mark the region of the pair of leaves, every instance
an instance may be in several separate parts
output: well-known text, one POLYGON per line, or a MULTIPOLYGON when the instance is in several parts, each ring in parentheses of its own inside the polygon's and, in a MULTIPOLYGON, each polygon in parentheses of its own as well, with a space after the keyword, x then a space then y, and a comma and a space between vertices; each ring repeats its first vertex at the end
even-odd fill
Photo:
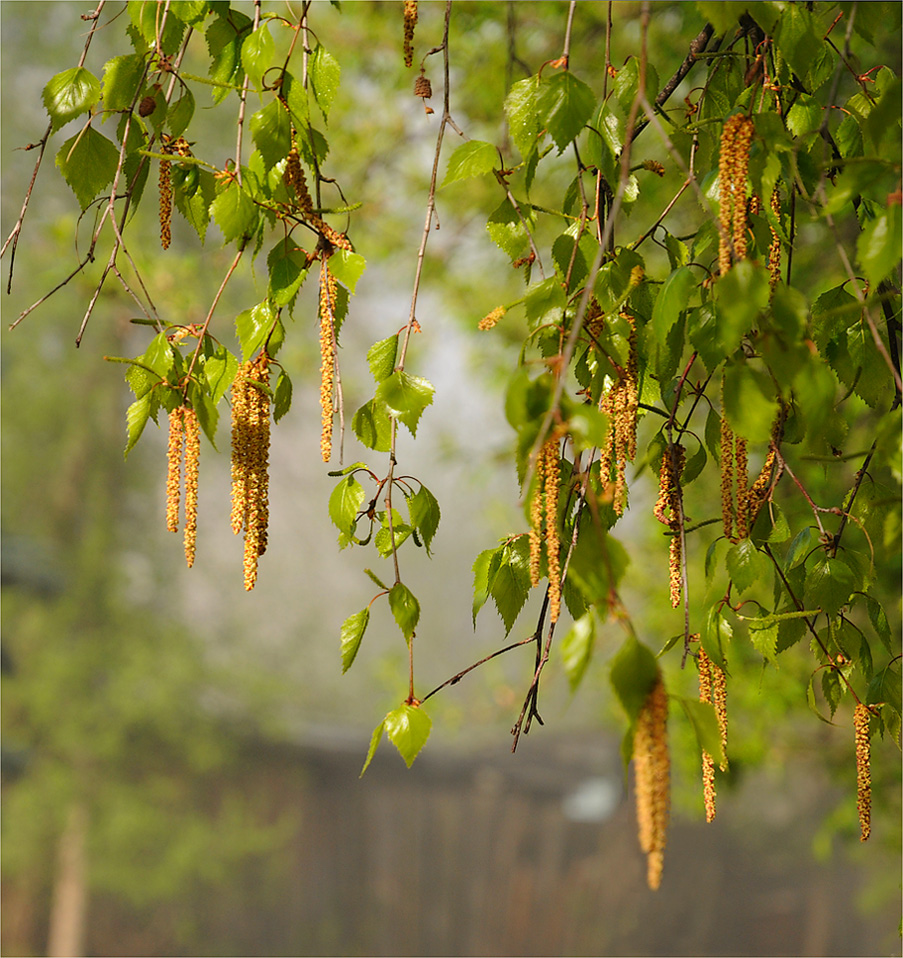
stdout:
POLYGON ((431 720, 421 706, 406 703, 398 708, 388 713, 384 719, 374 730, 366 759, 361 772, 362 778, 372 760, 385 732, 396 747, 409 768, 427 741, 431 730, 431 720))
POLYGON ((527 599, 531 586, 529 567, 529 544, 526 535, 507 540, 495 549, 485 550, 478 555, 473 565, 474 579, 474 596, 472 613, 474 624, 479 611, 491 596, 505 625, 506 635, 510 632, 527 599))
MULTIPOLYGON (((420 613, 420 605, 416 597, 402 582, 398 582, 390 589, 386 588, 371 572, 371 576, 388 594, 389 605, 394 617, 408 644, 414 636, 420 613)), ((340 647, 343 674, 351 667, 358 653, 365 632, 370 622, 370 610, 369 606, 351 615, 343 622, 340 632, 340 647)))

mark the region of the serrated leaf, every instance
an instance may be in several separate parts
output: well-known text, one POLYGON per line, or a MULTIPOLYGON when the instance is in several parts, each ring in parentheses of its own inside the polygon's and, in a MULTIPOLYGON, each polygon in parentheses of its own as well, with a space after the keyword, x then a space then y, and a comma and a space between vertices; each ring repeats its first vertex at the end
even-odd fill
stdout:
POLYGON ((770 440, 771 432, 779 407, 775 394, 774 384, 768 375, 744 362, 736 362, 726 365, 724 375, 724 411, 733 431, 753 443, 766 443, 770 440))
MULTIPOLYGON (((492 241, 504 251, 512 260, 516 260, 525 255, 529 247, 529 243, 526 230, 513 205, 506 197, 488 219, 486 227, 492 241)), ((528 222, 532 223, 532 217, 527 213, 528 222)))
POLYGON ((592 115, 595 105, 595 97, 590 88, 570 72, 566 71, 542 80, 536 95, 536 107, 541 121, 557 145, 559 154, 577 137, 592 115))
POLYGON ((710 659, 724 669, 725 663, 724 647, 731 639, 733 632, 732 627, 723 614, 721 602, 716 602, 707 612, 704 629, 701 636, 702 645, 710 659))
POLYGON ((337 249, 329 259, 329 268, 335 279, 348 289, 350 293, 354 294, 357 282, 366 268, 366 259, 359 254, 343 249, 337 249))
POLYGON ((635 721, 658 677, 659 671, 655 657, 651 650, 630 634, 612 659, 610 678, 613 688, 625 711, 631 724, 635 721))
POLYGON ((195 109, 195 103, 193 95, 188 88, 182 88, 179 98, 168 107, 166 118, 170 133, 174 137, 179 137, 187 130, 193 117, 195 109))
POLYGON ((145 62, 144 58, 136 53, 115 57, 107 61, 104 67, 102 91, 103 95, 104 109, 108 111, 116 111, 128 109, 134 101, 144 74, 145 62))
POLYGON ((339 87, 341 75, 341 70, 338 62, 322 45, 318 45, 309 63, 309 72, 313 94, 324 117, 328 117, 329 110, 339 87))
POLYGON ((279 375, 274 390, 274 399, 273 414, 274 422, 279 422, 282 418, 290 409, 292 400, 292 381, 283 369, 279 375))
POLYGON ((277 318, 275 313, 267 300, 266 300, 249 309, 244 311, 236 317, 236 331, 242 351, 243 360, 247 361, 261 349, 272 329, 277 318))
POLYGON ((221 400, 233 382, 239 365, 236 357, 224 347, 220 346, 213 355, 207 357, 204 363, 204 373, 212 401, 215 405, 221 400))
POLYGON ((269 295, 275 304, 283 306, 291 302, 306 278, 308 265, 306 254, 289 237, 285 237, 273 247, 267 258, 267 265, 269 280, 269 295))
POLYGON ((126 414, 128 439, 124 454, 127 458, 130 451, 138 441, 150 416, 154 399, 153 394, 149 392, 128 407, 126 414))
POLYGON ((805 581, 805 605, 812 608, 821 608, 827 615, 834 615, 847 603, 857 584, 853 572, 845 562, 837 558, 825 557, 817 561, 807 573, 805 581))
POLYGON ((341 642, 341 650, 342 670, 343 674, 350 668, 357 654, 365 631, 369 622, 370 614, 369 607, 348 617, 342 625, 340 634, 341 642))
POLYGON ((390 740, 396 747, 409 768, 426 743, 431 731, 431 719, 421 707, 407 704, 387 714, 384 722, 385 730, 390 740))
POLYGON ((716 329, 717 338, 724 355, 730 355, 739 346, 742 339, 755 325, 761 311, 768 307, 770 291, 767 269, 745 259, 734 264, 726 273, 719 277, 715 285, 715 299, 718 321, 716 329))
POLYGON ((666 280, 656 299, 651 322, 653 331, 660 344, 664 344, 668 334, 682 312, 688 309, 690 293, 697 283, 690 267, 684 266, 672 272, 666 280))
POLYGON ((420 609, 419 602, 410 590, 402 583, 398 582, 391 589, 389 593, 389 603, 394 617, 408 644, 414 634, 420 615, 420 609))
POLYGON ((441 512, 438 502, 426 486, 421 485, 419 491, 408 499, 408 504, 411 521, 411 525, 419 532, 428 554, 430 554, 430 546, 436 532, 441 516, 441 512))
POLYGON ((75 67, 57 74, 48 82, 43 91, 43 103, 51 119, 54 132, 71 120, 89 111, 99 102, 101 94, 101 84, 90 71, 83 67, 75 67))
POLYGON ((241 64, 256 90, 261 88, 263 75, 270 67, 274 66, 275 44, 269 30, 268 22, 264 21, 252 32, 245 39, 241 46, 241 64))
POLYGON ((784 563, 784 570, 788 571, 794 568, 807 558, 809 554, 818 543, 812 527, 805 527, 793 539, 787 553, 784 563))
POLYGON ((177 165, 173 171, 174 202, 176 207, 189 224, 194 228, 200 240, 204 241, 209 221, 209 208, 215 196, 215 180, 209 171, 196 168, 197 172, 197 187, 189 197, 180 187, 179 180, 179 169, 177 165))
POLYGON ((379 745, 385 729, 385 720, 377 725, 372 734, 370 744, 364 765, 359 777, 363 776, 372 760, 379 745))
POLYGON ((445 176, 441 185, 442 187, 459 180, 482 175, 492 172, 493 168, 500 163, 497 149, 490 143, 477 140, 471 140, 458 146, 450 156, 445 176))
POLYGON ((898 715, 901 711, 901 677, 899 672, 890 664, 874 675, 868 687, 866 699, 867 704, 887 703, 898 715))
POLYGON ((374 401, 383 405, 391 415, 401 422, 415 435, 419 420, 423 412, 432 401, 434 387, 425 379, 412 375, 397 369, 394 373, 378 385, 374 401))
POLYGON ((376 383, 379 384, 392 375, 395 367, 398 341, 398 335, 396 334, 373 344, 367 352, 367 359, 370 370, 376 383))
POLYGON ((865 598, 869 619, 875 631, 888 653, 892 655, 897 654, 894 650, 889 626, 887 616, 883 607, 874 597, 867 595, 865 598))
POLYGON ((371 449, 381 452, 388 452, 391 445, 391 436, 392 426, 388 410, 383 402, 372 399, 360 407, 352 418, 352 429, 361 443, 371 449))
POLYGON ((227 244, 237 239, 248 237, 252 234, 256 226, 258 218, 257 206, 249 195, 234 181, 212 201, 210 208, 210 214, 223 234, 224 242, 227 244))
POLYGON ((727 765, 727 757, 724 752, 721 734, 717 717, 714 707, 711 703, 681 697, 680 701, 694 731, 700 750, 708 754, 716 764, 723 768, 727 765))
POLYGON ((761 618, 746 619, 750 640, 753 646, 767 661, 774 661, 777 653, 777 647, 779 623, 772 615, 761 618))
POLYGON ((857 258, 873 289, 899 264, 901 247, 903 243, 903 218, 900 204, 894 204, 865 225, 857 241, 857 258))
POLYGON ((500 550, 496 549, 483 550, 476 558, 472 568, 474 575, 474 596, 472 610, 473 625, 475 629, 475 621, 478 613, 490 596, 490 569, 493 558, 497 556, 500 550))
POLYGON ((99 193, 113 180, 119 160, 119 151, 111 141, 89 126, 65 142, 57 154, 56 163, 66 181, 75 194, 82 209, 85 210, 99 193))
POLYGON ((400 513, 392 509, 392 526, 390 531, 387 515, 384 511, 379 514, 382 524, 374 539, 374 544, 380 554, 384 558, 391 556, 412 533, 412 528, 403 522, 400 513))
POLYGON ((839 673, 834 668, 827 668, 822 670, 822 691, 830 710, 831 717, 833 717, 845 691, 845 685, 842 684, 839 673))
POLYGON ((252 138, 267 167, 273 167, 289 154, 292 148, 291 129, 291 122, 287 111, 279 99, 274 98, 268 105, 254 113, 250 119, 250 127, 252 138))
POLYGON ((531 585, 530 581, 528 548, 525 537, 519 537, 502 546, 499 554, 498 563, 490 577, 489 590, 497 609, 506 627, 506 636, 510 631, 526 601, 531 585))
POLYGON ((348 536, 352 535, 359 510, 366 496, 365 490, 353 475, 348 475, 338 483, 330 496, 328 507, 330 519, 340 532, 348 536))
POLYGON ((596 637, 595 632, 595 618, 593 612, 587 612, 582 616, 575 620, 571 628, 562 639, 561 652, 562 663, 572 691, 576 690, 580 683, 591 659, 596 637))
POLYGON ((743 539, 731 546, 726 557, 726 563, 729 574, 739 595, 744 594, 751 586, 768 580, 770 568, 770 562, 766 555, 758 550, 749 538, 743 539))
POLYGON ((539 122, 536 105, 537 91, 536 77, 530 77, 513 84, 505 99, 504 108, 508 121, 511 138, 523 157, 526 158, 530 153, 535 143, 539 130, 539 122))

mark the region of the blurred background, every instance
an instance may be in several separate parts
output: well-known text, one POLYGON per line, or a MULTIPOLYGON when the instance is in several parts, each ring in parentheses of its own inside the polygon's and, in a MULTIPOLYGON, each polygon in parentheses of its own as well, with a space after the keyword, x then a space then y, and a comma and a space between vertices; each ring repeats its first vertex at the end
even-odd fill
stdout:
MULTIPOLYGON (((376 609, 355 666, 342 677, 338 638, 341 621, 370 602, 372 555, 339 550, 325 507, 334 484, 320 460, 315 288, 303 290, 281 357, 295 382, 294 407, 272 433, 269 547, 252 594, 242 588, 241 544, 229 530, 228 431, 202 448, 198 559, 186 570, 180 539, 164 531, 166 431, 153 427, 124 461, 127 391, 121 367, 100 358, 142 353, 148 338, 122 288, 108 281, 79 350, 74 339, 106 254, 2 339, 3 954, 183 955, 448 954, 899 955, 899 752, 876 742, 873 838, 858 845, 852 733, 817 722, 801 698, 803 663, 749 682, 732 707, 732 775, 722 784, 717 821, 705 826, 692 733, 673 721, 674 815, 661 891, 648 892, 629 791, 619 759, 620 716, 609 690, 606 661, 621 639, 613 626, 575 697, 554 660, 544 676, 539 726, 510 754, 510 735, 533 670, 533 652, 518 648, 431 699, 432 738, 410 771, 386 742, 360 780, 371 729, 406 696, 406 647, 386 610, 376 609)), ((517 299, 520 280, 485 235, 486 216, 499 203, 491 183, 471 180, 438 194, 439 230, 431 238, 410 368, 437 386, 415 442, 402 436, 398 461, 431 488, 443 510, 432 561, 401 555, 406 580, 423 606, 416 651, 419 695, 504 644, 503 626, 490 607, 471 620, 473 558, 524 527, 500 393, 519 329, 476 337, 475 324, 495 305, 517 299)), ((372 394, 365 349, 406 322, 438 120, 426 117, 401 60, 401 3, 313 4, 316 35, 342 61, 342 84, 330 117, 330 167, 351 202, 362 201, 350 234, 368 262, 342 333, 343 382, 349 414, 372 394)), ((84 44, 85 3, 0 3, 3 239, 13 229, 36 157, 25 150, 47 127, 40 94, 50 76, 77 63, 84 44)), ((502 142, 499 107, 508 85, 560 53, 567 3, 456 3, 452 22, 452 111, 468 136, 502 142)), ((231 259, 212 224, 205 247, 177 215, 169 254, 159 252, 152 185, 125 239, 161 314, 177 322, 202 322, 231 259)), ((73 269, 92 229, 53 164, 58 135, 45 156, 16 258, 12 292, 2 300, 5 326, 73 269)), ((615 531, 635 557, 624 598, 646 642, 658 649, 678 628, 660 600, 666 579, 645 574, 643 558, 665 570, 667 546, 645 520, 655 496, 647 476, 636 477, 630 513, 615 531)), ((693 4, 655 4, 649 55, 662 77, 671 76, 703 23, 693 4)), ((589 81, 603 60, 606 4, 578 4, 572 67, 589 81)), ((265 274, 236 273, 213 319, 216 335, 231 344, 234 315, 261 300, 265 274)), ((639 3, 616 3, 613 62, 639 52, 639 3)), ((87 66, 98 76, 107 58, 124 52, 122 16, 95 36, 87 66)), ((421 3, 414 61, 440 40, 444 3, 421 3)), ((205 143, 221 143, 220 165, 234 148, 200 90, 197 104, 205 143)), ((666 178, 632 216, 663 209, 676 180, 666 178)), ((538 607, 533 598, 510 638, 529 636, 538 607)), ((378 457, 348 438, 345 462, 378 457)), ((669 161, 649 135, 643 157, 669 161)))

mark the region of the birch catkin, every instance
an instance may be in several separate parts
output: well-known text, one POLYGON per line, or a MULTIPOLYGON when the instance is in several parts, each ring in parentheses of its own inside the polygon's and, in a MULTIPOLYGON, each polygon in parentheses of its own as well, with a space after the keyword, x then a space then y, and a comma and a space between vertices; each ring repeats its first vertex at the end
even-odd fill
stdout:
POLYGON ((871 791, 869 720, 869 709, 860 701, 855 707, 853 720, 854 724, 857 771, 857 805, 860 827, 860 841, 867 841, 870 836, 871 791))
POLYGON ((319 297, 319 339, 321 358, 321 377, 320 394, 321 416, 321 455, 324 462, 328 462, 331 457, 333 422, 335 409, 334 404, 336 350, 335 327, 336 281, 329 270, 327 259, 321 262, 319 297))
POLYGON ((181 406, 172 410, 169 414, 169 433, 167 453, 166 518, 167 531, 177 532, 179 527, 179 514, 181 494, 181 472, 184 442, 184 433, 183 410, 181 406))
POLYGON ((670 762, 667 737, 668 696, 660 674, 642 707, 637 720, 634 741, 634 762, 638 828, 640 846, 647 856, 647 879, 650 889, 655 890, 660 886, 670 804, 670 762))
POLYGON ((200 428, 197 414, 193 408, 186 406, 183 410, 183 417, 185 440, 185 513, 184 548, 188 567, 193 566, 196 554, 198 496, 198 484, 200 445, 200 428))
POLYGON ((738 115, 729 118, 725 123, 722 134, 719 164, 719 181, 720 203, 719 217, 720 231, 719 258, 719 272, 724 275, 731 266, 732 258, 739 260, 747 257, 747 222, 746 195, 749 154, 753 131, 753 123, 749 117, 738 115))

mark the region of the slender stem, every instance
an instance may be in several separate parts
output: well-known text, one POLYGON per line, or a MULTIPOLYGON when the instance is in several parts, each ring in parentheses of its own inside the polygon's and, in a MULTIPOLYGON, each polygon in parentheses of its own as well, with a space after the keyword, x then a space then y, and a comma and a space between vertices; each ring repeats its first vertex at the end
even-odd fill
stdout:
POLYGON ((531 636, 511 644, 488 655, 459 672, 435 688, 422 698, 420 702, 424 702, 438 692, 445 688, 456 684, 465 676, 470 672, 494 658, 514 649, 535 642, 535 636, 531 636))

